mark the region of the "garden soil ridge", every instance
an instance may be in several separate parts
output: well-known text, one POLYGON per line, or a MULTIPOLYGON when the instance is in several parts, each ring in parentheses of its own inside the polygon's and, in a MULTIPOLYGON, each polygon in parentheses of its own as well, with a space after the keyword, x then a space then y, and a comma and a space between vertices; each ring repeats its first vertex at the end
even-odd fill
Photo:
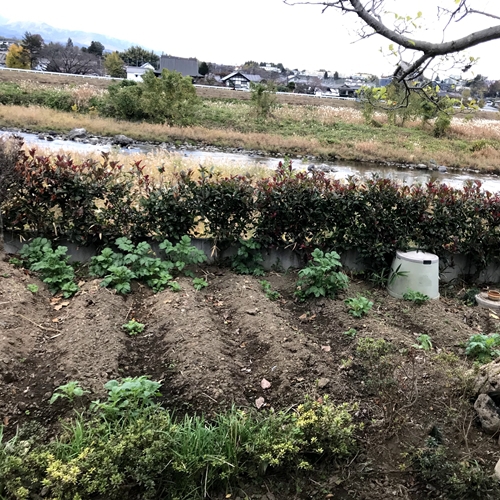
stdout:
POLYGON ((465 377, 472 365, 464 356, 463 343, 473 334, 498 332, 500 321, 485 309, 468 307, 453 297, 431 301, 421 306, 389 297, 386 290, 373 288, 351 276, 350 288, 336 300, 318 299, 302 304, 293 299, 297 273, 269 273, 265 278, 283 298, 273 302, 266 297, 257 277, 237 275, 227 269, 215 267, 196 268, 196 274, 210 283, 204 291, 195 291, 189 278, 180 278, 181 293, 168 290, 155 294, 136 282, 130 295, 122 296, 99 286, 99 280, 81 277, 80 290, 71 300, 53 297, 33 273, 11 266, 6 255, 0 253, 0 418, 9 437, 14 434, 18 425, 34 419, 56 432, 59 420, 73 416, 73 408, 66 402, 47 403, 56 387, 75 379, 92 393, 77 404, 81 406, 104 395, 103 383, 113 378, 144 375, 163 382, 161 401, 164 407, 182 413, 202 413, 208 416, 235 406, 254 409, 257 398, 264 398, 265 408, 290 409, 307 397, 321 398, 327 395, 336 403, 348 402, 360 405, 354 419, 366 427, 360 436, 361 450, 344 471, 329 463, 300 494, 285 482, 273 488, 273 479, 265 483, 271 496, 249 484, 250 499, 325 498, 325 492, 345 499, 384 500, 388 498, 429 499, 429 490, 418 482, 412 471, 401 468, 402 456, 411 446, 423 446, 433 426, 441 428, 444 442, 456 460, 476 459, 491 474, 499 455, 497 439, 485 434, 477 423, 465 377), (396 348, 395 378, 398 383, 385 394, 375 394, 368 383, 372 377, 356 358, 356 342, 367 337, 386 340, 396 348), (352 318, 343 300, 361 293, 375 303, 367 317, 352 318), (144 332, 132 338, 126 334, 121 326, 132 318, 147 325, 144 332), (429 353, 414 347, 420 334, 430 335, 434 347, 429 353), (32 294, 26 285, 35 283, 40 289, 32 294), (262 379, 268 380, 272 386, 263 390, 262 379), (354 328, 354 337, 345 333, 354 328))

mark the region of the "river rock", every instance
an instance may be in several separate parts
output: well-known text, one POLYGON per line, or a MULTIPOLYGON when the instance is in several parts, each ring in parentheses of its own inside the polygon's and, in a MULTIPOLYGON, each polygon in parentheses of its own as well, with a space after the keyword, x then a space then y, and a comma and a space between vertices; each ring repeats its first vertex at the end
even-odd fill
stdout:
POLYGON ((112 143, 116 145, 122 146, 128 146, 134 142, 134 140, 124 135, 120 134, 113 137, 112 143))
POLYGON ((476 394, 489 394, 497 392, 500 392, 500 359, 497 359, 487 364, 482 366, 475 380, 474 390, 476 394))
POLYGON ((439 165, 441 166, 437 166, 439 167, 437 168, 439 172, 447 172, 447 167, 443 165, 439 165))
POLYGON ((474 405, 476 411, 482 427, 484 431, 493 434, 500 432, 500 408, 496 404, 491 397, 486 394, 480 394, 474 405))
POLYGON ((67 138, 70 140, 74 140, 78 138, 81 139, 85 138, 87 136, 87 132, 86 129, 82 128, 76 128, 72 130, 67 134, 67 138))
POLYGON ((494 477, 498 480, 500 481, 500 460, 499 460, 496 465, 494 471, 494 477))

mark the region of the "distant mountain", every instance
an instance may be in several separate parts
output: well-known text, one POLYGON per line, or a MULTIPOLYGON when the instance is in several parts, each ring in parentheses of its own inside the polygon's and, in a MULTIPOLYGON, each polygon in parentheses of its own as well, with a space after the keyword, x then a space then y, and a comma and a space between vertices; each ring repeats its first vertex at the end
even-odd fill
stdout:
POLYGON ((0 36, 7 38, 14 38, 21 39, 27 31, 33 34, 40 34, 46 43, 51 42, 57 42, 66 43, 70 37, 74 44, 80 46, 89 46, 92 41, 99 41, 104 45, 106 50, 113 51, 117 50, 122 51, 137 43, 126 41, 100 34, 77 31, 66 30, 53 27, 45 23, 25 22, 9 22, 0 15, 0 36))

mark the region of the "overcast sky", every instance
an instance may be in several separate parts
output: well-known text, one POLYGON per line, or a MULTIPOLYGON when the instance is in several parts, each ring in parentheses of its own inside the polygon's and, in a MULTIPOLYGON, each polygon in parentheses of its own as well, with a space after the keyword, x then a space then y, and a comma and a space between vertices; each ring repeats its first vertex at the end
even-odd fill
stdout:
MULTIPOLYGON (((391 73, 391 59, 382 55, 380 49, 387 51, 390 42, 377 36, 353 44, 357 38, 352 16, 343 15, 331 8, 322 15, 320 6, 303 5, 287 6, 280 0, 145 0, 130 2, 119 0, 86 0, 78 3, 67 0, 24 0, 20 2, 3 1, 0 15, 14 21, 44 22, 55 27, 99 33, 136 43, 160 53, 184 57, 195 57, 202 61, 237 65, 249 61, 282 63, 289 68, 336 71, 344 74, 363 72, 379 75, 391 73)), ((393 3, 395 12, 416 16, 417 10, 422 10, 426 16, 423 21, 419 21, 425 29, 418 38, 439 38, 439 32, 435 32, 436 10, 427 7, 437 4, 436 0, 388 0, 393 3)), ((481 59, 473 71, 494 79, 500 79, 500 40, 471 48, 470 54, 481 59)), ((474 0, 473 5, 500 14, 500 0, 474 0)), ((473 31, 496 22, 492 19, 479 16, 466 27, 473 31)), ((452 26, 454 36, 464 36, 468 32, 460 25, 452 26)), ((453 9, 454 0, 442 0, 440 4, 447 4, 453 9)))

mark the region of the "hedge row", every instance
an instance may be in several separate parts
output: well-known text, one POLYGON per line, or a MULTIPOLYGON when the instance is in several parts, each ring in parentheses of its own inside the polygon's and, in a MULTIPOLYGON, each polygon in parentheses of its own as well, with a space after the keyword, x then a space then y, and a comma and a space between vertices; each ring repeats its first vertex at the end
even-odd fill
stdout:
POLYGON ((253 237, 265 246, 288 246, 307 256, 313 248, 333 249, 340 253, 356 249, 371 270, 381 270, 390 264, 396 249, 419 248, 440 255, 461 253, 470 258, 481 269, 500 256, 500 195, 482 191, 480 181, 473 181, 460 190, 433 182, 426 185, 401 186, 388 179, 374 178, 368 180, 350 179, 346 182, 328 179, 321 173, 294 172, 291 163, 279 166, 269 178, 255 180, 243 176, 221 177, 201 169, 199 178, 195 179, 192 171, 179 173, 171 184, 155 180, 144 174, 141 162, 136 162, 129 172, 103 154, 102 162, 90 161, 78 164, 67 157, 42 157, 33 150, 29 154, 19 153, 15 178, 11 181, 1 206, 6 230, 26 237, 43 236, 56 240, 65 239, 81 245, 112 243, 117 237, 126 236, 136 242, 149 238, 177 241, 185 234, 215 238, 219 248, 245 237, 253 237))

